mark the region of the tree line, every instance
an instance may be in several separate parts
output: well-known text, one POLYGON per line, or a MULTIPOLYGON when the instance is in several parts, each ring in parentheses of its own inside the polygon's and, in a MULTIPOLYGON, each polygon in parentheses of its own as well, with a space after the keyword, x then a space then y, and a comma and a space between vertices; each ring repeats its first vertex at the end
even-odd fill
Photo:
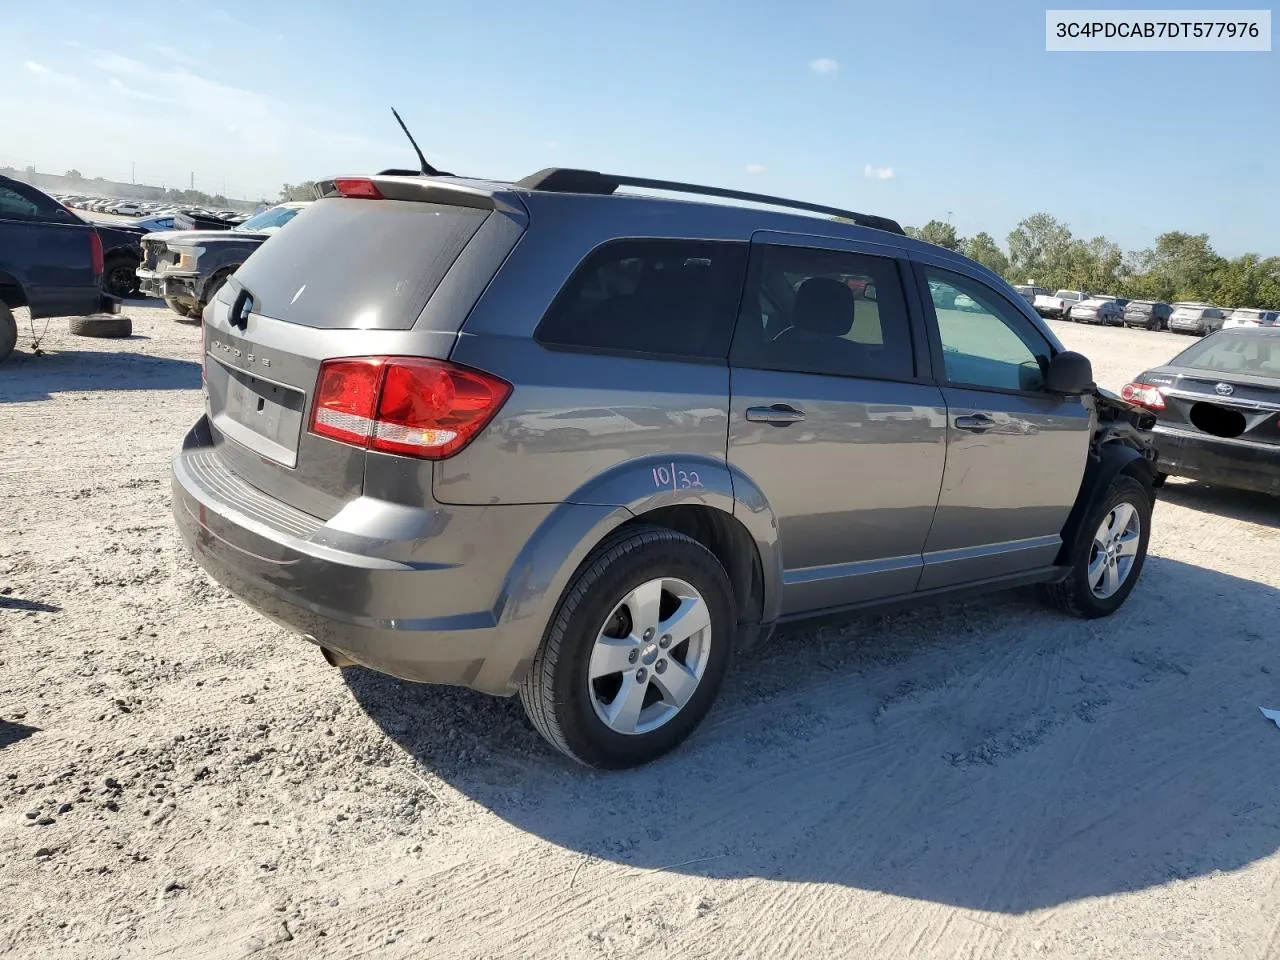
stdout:
POLYGON ((1247 253, 1229 260, 1215 252, 1207 234, 1192 234, 1176 231, 1160 234, 1150 248, 1127 252, 1103 235, 1087 240, 1073 236, 1067 224, 1046 213, 1037 213, 1022 220, 1007 236, 1007 249, 1002 249, 992 236, 983 231, 970 238, 961 238, 951 224, 933 219, 920 228, 905 227, 906 234, 966 255, 1016 284, 1032 283, 1053 290, 1062 288, 1168 302, 1202 301, 1229 308, 1250 307, 1280 310, 1280 257, 1247 253))

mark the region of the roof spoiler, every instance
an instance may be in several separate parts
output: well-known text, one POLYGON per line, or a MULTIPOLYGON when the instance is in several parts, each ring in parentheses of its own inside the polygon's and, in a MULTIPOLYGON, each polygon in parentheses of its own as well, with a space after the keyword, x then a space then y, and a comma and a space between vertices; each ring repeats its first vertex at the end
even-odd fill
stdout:
POLYGON ((567 168, 547 168, 517 181, 515 186, 534 191, 611 195, 621 186, 723 198, 814 212, 848 220, 858 225, 904 235, 904 230, 896 221, 886 218, 828 206, 773 196, 687 183, 600 173, 595 171, 567 168))

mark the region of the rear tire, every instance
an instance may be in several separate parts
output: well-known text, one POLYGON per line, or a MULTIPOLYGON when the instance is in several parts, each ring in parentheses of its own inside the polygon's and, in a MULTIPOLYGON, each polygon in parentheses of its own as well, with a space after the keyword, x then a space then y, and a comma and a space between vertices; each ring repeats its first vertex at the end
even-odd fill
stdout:
POLYGON ((731 657, 735 625, 730 582, 722 566, 703 545, 684 535, 661 527, 639 526, 622 531, 602 545, 588 558, 567 586, 518 694, 533 725, 553 746, 584 765, 612 769, 637 766, 661 756, 683 741, 710 710, 731 657), (630 690, 638 703, 630 727, 642 732, 618 732, 628 724, 604 719, 630 690), (658 596, 655 582, 661 582, 660 616, 646 617, 630 599, 648 589, 658 596), (705 625, 683 639, 680 635, 681 620, 675 609, 695 610, 705 625), (681 705, 666 717, 669 691, 680 682, 686 693, 681 705), (693 598, 682 600, 668 592, 667 584, 680 584, 705 605, 700 612, 693 598), (620 648, 622 661, 611 671, 609 653, 620 648))
POLYGON ((93 315, 69 318, 69 332, 74 335, 93 338, 126 338, 132 335, 132 325, 130 317, 113 315, 93 315))
POLYGON ((0 363, 10 356, 16 347, 18 335, 16 320, 7 305, 0 301, 0 363))
POLYGON ((140 282, 136 274, 139 260, 126 254, 116 254, 107 258, 104 267, 102 284, 104 291, 120 299, 130 298, 138 294, 140 282))
POLYGON ((1152 502, 1146 487, 1131 476, 1122 473, 1113 482, 1105 495, 1089 513, 1082 525, 1072 552, 1070 574, 1062 582, 1043 585, 1042 598, 1064 613, 1086 619, 1108 616, 1118 609, 1132 591, 1141 573, 1148 547, 1152 502), (1132 564, 1117 575, 1120 581, 1114 591, 1107 593, 1107 576, 1108 554, 1105 533, 1112 518, 1124 516, 1126 505, 1136 515, 1138 526, 1135 537, 1125 538, 1126 529, 1122 527, 1117 533, 1117 545, 1134 544, 1134 552, 1130 555, 1121 550, 1111 556, 1118 560, 1131 555, 1132 564), (1102 571, 1101 579, 1095 580, 1097 569, 1102 571))

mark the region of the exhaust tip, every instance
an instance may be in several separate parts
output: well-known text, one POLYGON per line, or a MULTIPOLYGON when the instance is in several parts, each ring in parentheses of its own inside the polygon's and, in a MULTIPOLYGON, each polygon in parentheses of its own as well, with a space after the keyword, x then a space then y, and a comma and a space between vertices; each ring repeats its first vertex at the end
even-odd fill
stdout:
POLYGON ((336 668, 343 668, 356 665, 353 661, 340 652, 321 646, 321 651, 324 658, 329 665, 336 668))

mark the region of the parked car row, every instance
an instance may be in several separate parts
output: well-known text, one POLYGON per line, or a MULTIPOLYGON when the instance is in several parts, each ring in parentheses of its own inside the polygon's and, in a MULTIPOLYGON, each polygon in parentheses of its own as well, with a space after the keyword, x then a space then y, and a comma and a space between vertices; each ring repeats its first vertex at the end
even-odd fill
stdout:
POLYGON ((1161 330, 1203 336, 1226 327, 1241 326, 1275 326, 1280 324, 1280 312, 1251 308, 1230 309, 1203 302, 1179 302, 1172 304, 1149 300, 1135 300, 1104 294, 1091 294, 1082 290, 1060 289, 1050 295, 1045 288, 1027 284, 1014 286, 1016 290, 1031 303, 1038 314, 1046 319, 1067 319, 1078 322, 1161 330))
POLYGON ((224 208, 215 209, 188 205, 176 205, 172 203, 130 200, 64 194, 54 195, 54 199, 68 207, 91 213, 100 213, 139 218, 150 218, 176 213, 219 219, 229 224, 239 223, 249 218, 251 214, 224 208))

